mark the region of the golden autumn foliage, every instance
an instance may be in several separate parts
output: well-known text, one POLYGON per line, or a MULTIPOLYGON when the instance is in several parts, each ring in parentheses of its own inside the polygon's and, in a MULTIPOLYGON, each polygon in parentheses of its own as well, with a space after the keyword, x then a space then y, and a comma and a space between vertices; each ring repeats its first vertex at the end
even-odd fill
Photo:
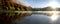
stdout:
POLYGON ((2 10, 6 10, 9 11, 7 10, 12 11, 30 11, 31 9, 31 7, 30 9, 28 5, 28 7, 24 5, 20 4, 22 3, 18 4, 18 3, 7 0, 0 1, 2 2, 2 5, 0 4, 2 7, 1 8, 2 10))

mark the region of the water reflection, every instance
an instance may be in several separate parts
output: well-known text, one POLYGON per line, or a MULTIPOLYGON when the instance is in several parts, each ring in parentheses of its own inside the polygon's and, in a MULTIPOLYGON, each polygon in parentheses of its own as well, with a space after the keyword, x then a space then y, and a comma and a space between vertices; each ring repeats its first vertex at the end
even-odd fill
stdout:
POLYGON ((23 20, 18 20, 12 23, 15 24, 50 24, 50 18, 48 16, 44 15, 37 14, 33 14, 30 16, 25 17, 23 20))
POLYGON ((18 12, 20 13, 16 12, 18 13, 12 12, 2 12, 4 13, 0 13, 0 23, 3 24, 9 24, 13 21, 18 20, 16 19, 20 19, 20 20, 29 15, 32 15, 27 13, 22 13, 18 12))
POLYGON ((60 20, 59 22, 60 18, 60 16, 58 16, 58 19, 56 21, 52 22, 50 16, 47 15, 49 14, 41 13, 37 14, 39 13, 33 13, 27 12, 25 13, 21 12, 23 13, 19 12, 2 12, 4 13, 0 13, 0 23, 5 24, 60 24, 60 20))

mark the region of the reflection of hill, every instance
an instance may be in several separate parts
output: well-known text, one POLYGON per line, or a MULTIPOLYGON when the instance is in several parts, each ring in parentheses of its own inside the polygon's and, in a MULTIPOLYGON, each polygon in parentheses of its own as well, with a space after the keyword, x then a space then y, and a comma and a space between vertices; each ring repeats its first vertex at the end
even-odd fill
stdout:
POLYGON ((28 13, 19 13, 21 12, 17 13, 11 12, 10 13, 6 12, 7 13, 1 13, 0 16, 0 23, 5 24, 9 24, 13 21, 18 19, 22 19, 27 16, 24 15, 32 15, 28 13))

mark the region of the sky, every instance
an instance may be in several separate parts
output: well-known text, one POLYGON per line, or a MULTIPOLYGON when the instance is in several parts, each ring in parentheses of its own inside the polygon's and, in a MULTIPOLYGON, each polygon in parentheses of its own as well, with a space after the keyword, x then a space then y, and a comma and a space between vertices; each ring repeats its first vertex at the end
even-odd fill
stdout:
POLYGON ((60 6, 59 3, 60 5, 60 0, 20 0, 20 2, 22 2, 27 5, 32 7, 33 8, 38 8, 43 7, 52 6, 59 7, 60 6))

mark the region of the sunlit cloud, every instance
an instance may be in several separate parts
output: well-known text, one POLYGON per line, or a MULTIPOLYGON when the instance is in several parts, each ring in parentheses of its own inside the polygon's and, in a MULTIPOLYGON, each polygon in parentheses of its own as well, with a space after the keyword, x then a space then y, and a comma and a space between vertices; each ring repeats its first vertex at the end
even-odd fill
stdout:
POLYGON ((52 6, 57 6, 58 4, 59 3, 52 1, 54 2, 51 2, 47 5, 52 6))
POLYGON ((58 7, 59 3, 55 0, 53 0, 49 2, 48 5, 49 6, 54 7, 58 7))

